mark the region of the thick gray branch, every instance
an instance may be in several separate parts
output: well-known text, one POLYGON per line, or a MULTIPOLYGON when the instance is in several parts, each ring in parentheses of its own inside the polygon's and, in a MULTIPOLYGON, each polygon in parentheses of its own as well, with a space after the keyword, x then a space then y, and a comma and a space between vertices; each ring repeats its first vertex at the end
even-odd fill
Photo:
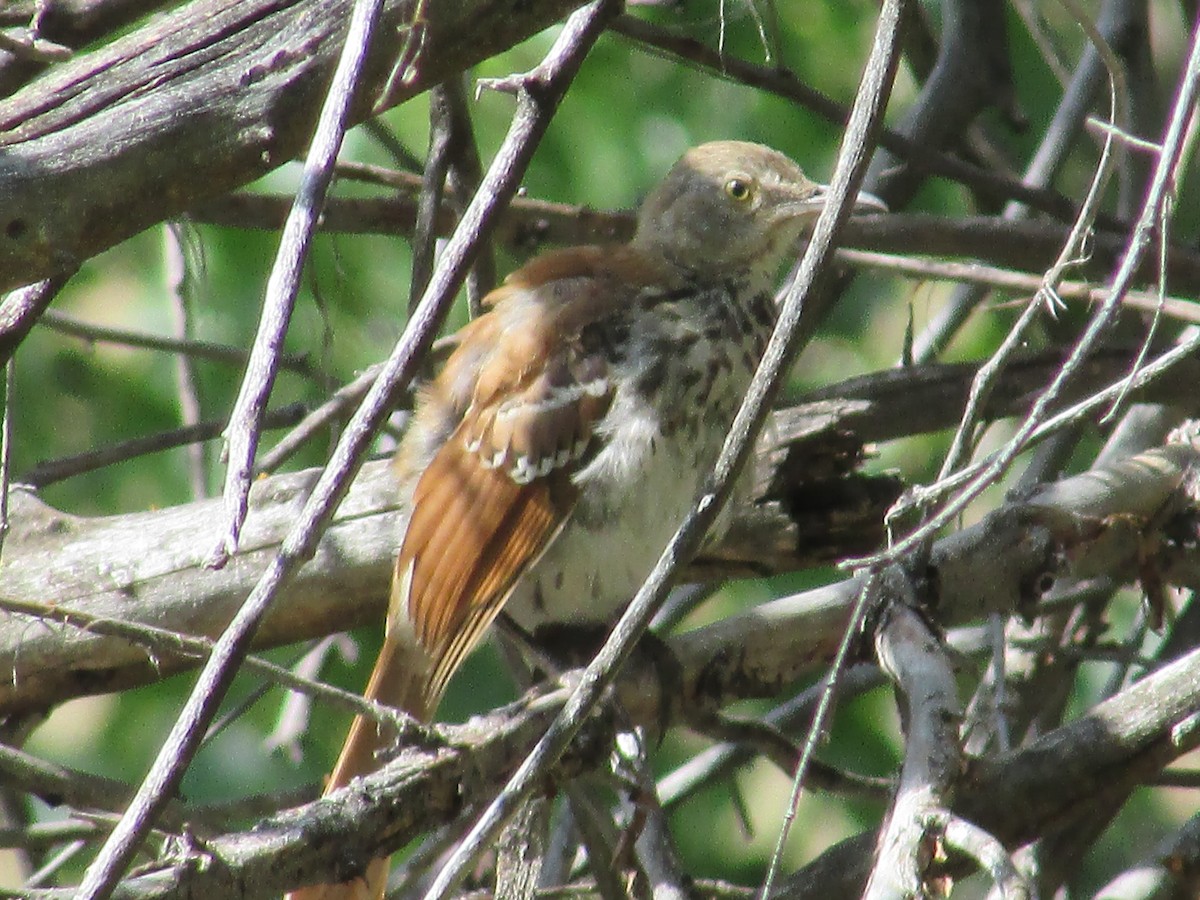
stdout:
POLYGON ((882 826, 874 864, 864 900, 886 900, 917 895, 922 891, 931 854, 927 819, 947 810, 963 764, 957 729, 962 717, 954 675, 947 650, 911 606, 897 604, 886 611, 876 634, 876 654, 881 666, 896 683, 904 702, 905 758, 895 798, 882 826))
MULTIPOLYGON (((417 741, 402 748, 392 763, 321 801, 262 820, 253 830, 219 836, 194 847, 182 857, 163 861, 163 869, 125 880, 115 896, 129 898, 200 896, 266 897, 288 885, 321 878, 353 876, 372 857, 391 852, 434 826, 451 820, 468 804, 490 797, 557 711, 562 692, 459 725, 438 728, 446 743, 417 741)), ((1049 734, 1023 750, 977 764, 960 783, 955 810, 1010 845, 1031 840, 1058 821, 1063 812, 1096 791, 1125 790, 1197 745, 1198 731, 1189 725, 1200 697, 1200 651, 1194 651, 1069 725, 1049 734)), ((654 666, 631 667, 619 687, 623 712, 618 724, 675 722, 682 711, 762 692, 785 684, 824 661, 836 643, 857 592, 836 587, 763 605, 745 614, 670 640, 681 664, 680 696, 662 697, 654 666), (818 647, 821 632, 830 638, 825 651, 818 647)), ((938 544, 931 559, 935 569, 980 570, 986 558, 1004 556, 984 574, 989 601, 1016 607, 1024 580, 1047 563, 1046 533, 1011 515, 1005 522, 989 519, 938 544), (1012 533, 998 541, 997 532, 1007 527, 1012 533)), ((795 896, 858 896, 871 857, 868 835, 843 844, 798 877, 808 890, 795 896)), ((560 763, 558 778, 607 762, 613 725, 611 707, 576 740, 573 752, 560 763)), ((951 578, 941 592, 942 607, 954 618, 978 607, 979 581, 951 578)), ((1179 464, 1165 481, 1178 485, 1184 467, 1197 463, 1194 449, 1153 451, 1179 464)), ((1073 501, 1092 509, 1086 495, 1072 500, 1071 479, 1059 487, 1057 514, 1066 516, 1073 501)), ((1142 497, 1123 496, 1133 514, 1141 514, 1160 484, 1156 477, 1142 497)), ((38 897, 61 897, 64 892, 39 892, 38 897)))
MULTIPOLYGON (((309 139, 348 21, 353 0, 194 0, 101 48, 55 68, 8 99, 0 110, 0 292, 72 269, 80 261, 158 222, 249 182, 296 156, 309 139)), ((412 67, 413 79, 401 85, 393 101, 400 102, 545 28, 576 5, 572 0, 441 0, 420 4, 414 0, 391 0, 386 7, 353 120, 365 119, 411 29, 415 9, 422 9, 423 43, 412 67)))
MULTIPOLYGON (((160 510, 87 520, 51 509, 23 490, 13 492, 12 530, 0 566, 0 598, 54 604, 103 618, 141 622, 194 635, 217 635, 274 554, 316 479, 316 471, 265 478, 254 486, 242 550, 220 572, 203 568, 204 556, 220 523, 220 500, 208 500, 160 510)), ((692 565, 687 576, 699 580, 794 570, 868 551, 880 543, 882 515, 901 487, 894 478, 856 473, 865 443, 952 426, 974 370, 971 365, 949 365, 896 370, 862 378, 813 394, 810 403, 778 412, 760 448, 756 494, 766 502, 739 507, 731 533, 692 565)), ((381 620, 393 556, 404 520, 385 462, 365 465, 323 542, 258 632, 259 646, 274 646, 381 620)), ((113 691, 198 664, 194 656, 151 654, 121 638, 0 612, 0 713, 43 708, 71 697, 113 691)), ((1021 411, 1057 362, 1051 354, 1013 364, 994 396, 990 416, 1021 411)), ((1076 387, 1084 392, 1122 375, 1128 355, 1115 352, 1092 359, 1076 387)), ((1200 366, 1184 366, 1156 388, 1189 397, 1200 374, 1200 366)))
MULTIPOLYGON (((1101 795, 1121 795, 1157 775, 1164 767, 1196 746, 1195 710, 1200 702, 1200 649, 1195 651, 1150 675, 1132 687, 1097 706, 1077 720, 1044 735, 1030 745, 994 759, 977 761, 962 780, 953 811, 993 834, 1009 848, 1021 846, 1058 825, 1065 816, 1101 795)), ((860 897, 870 868, 873 831, 841 842, 789 879, 779 892, 778 897, 819 897, 838 900, 860 897)), ((960 875, 970 871, 960 864, 951 870, 960 875)))

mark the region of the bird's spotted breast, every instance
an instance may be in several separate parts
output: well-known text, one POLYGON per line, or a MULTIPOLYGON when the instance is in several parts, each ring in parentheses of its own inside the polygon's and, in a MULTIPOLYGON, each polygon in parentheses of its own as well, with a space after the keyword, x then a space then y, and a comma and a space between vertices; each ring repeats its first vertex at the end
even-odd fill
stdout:
POLYGON ((553 621, 607 622, 632 596, 691 507, 711 472, 775 319, 753 310, 753 297, 730 296, 728 283, 702 288, 694 285, 684 298, 657 306, 652 316, 632 315, 628 322, 628 359, 614 363, 613 382, 617 385, 610 409, 597 427, 598 447, 574 478, 580 498, 559 535, 510 599, 506 610, 519 625, 530 630, 553 621))

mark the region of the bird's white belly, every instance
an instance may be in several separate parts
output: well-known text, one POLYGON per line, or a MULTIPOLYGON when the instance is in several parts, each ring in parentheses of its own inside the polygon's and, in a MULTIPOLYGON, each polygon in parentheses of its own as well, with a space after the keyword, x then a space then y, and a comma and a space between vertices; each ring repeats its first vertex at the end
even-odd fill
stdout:
MULTIPOLYGON (((726 437, 726 428, 706 426, 693 430, 685 426, 666 436, 654 425, 652 415, 640 416, 631 402, 630 416, 622 416, 623 426, 602 452, 577 477, 583 496, 560 533, 527 577, 522 578, 504 610, 526 631, 550 622, 585 623, 610 622, 631 599, 694 504, 726 437), (603 491, 588 490, 588 484, 604 483, 603 491)), ((720 412, 732 420, 736 394, 720 412)))
POLYGON ((587 516, 574 515, 527 578, 523 579, 505 609, 527 631, 547 622, 590 623, 608 621, 632 598, 692 505, 697 493, 697 479, 689 476, 679 455, 661 448, 647 464, 645 489, 630 492, 603 512, 603 522, 587 523, 587 516), (656 478, 650 469, 671 467, 672 477, 656 478), (663 486, 650 493, 649 484, 663 486))

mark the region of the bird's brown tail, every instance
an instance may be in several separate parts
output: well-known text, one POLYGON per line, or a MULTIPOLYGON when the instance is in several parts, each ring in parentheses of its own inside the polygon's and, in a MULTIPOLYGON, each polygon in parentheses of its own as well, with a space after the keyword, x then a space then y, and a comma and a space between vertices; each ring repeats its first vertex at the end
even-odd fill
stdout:
MULTIPOLYGON (((404 711, 423 722, 429 721, 439 698, 429 696, 427 666, 414 659, 397 640, 390 636, 385 639, 364 694, 366 698, 404 711)), ((377 753, 383 746, 386 739, 375 721, 357 715, 352 723, 336 764, 328 779, 323 794, 327 795, 350 782, 353 778, 373 772, 379 767, 377 753)), ((386 858, 377 858, 369 863, 363 876, 342 884, 318 884, 299 889, 286 895, 285 900, 383 900, 390 861, 386 858)))

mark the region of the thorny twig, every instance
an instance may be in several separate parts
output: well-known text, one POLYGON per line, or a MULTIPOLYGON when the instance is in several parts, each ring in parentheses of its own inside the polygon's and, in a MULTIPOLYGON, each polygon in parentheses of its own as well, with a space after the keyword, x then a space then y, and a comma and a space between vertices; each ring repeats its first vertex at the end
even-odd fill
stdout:
MULTIPOLYGON (((1106 328, 1133 278, 1159 219, 1160 208, 1172 183, 1172 175, 1180 161, 1184 136, 1200 83, 1200 29, 1192 34, 1188 62, 1171 115, 1163 145, 1163 154, 1158 163, 1138 221, 1105 302, 1091 318, 1086 329, 1048 387, 1037 399, 1016 433, 1001 450, 972 471, 967 484, 941 509, 916 530, 883 553, 867 558, 843 562, 844 567, 873 566, 899 559, 954 518, 989 485, 995 481, 1036 435, 1043 432, 1047 411, 1106 328)), ((926 496, 938 496, 959 482, 952 477, 949 481, 935 484, 926 489, 926 496)), ((1154 365, 1135 375, 1135 384, 1141 384, 1154 365)), ((1160 363, 1179 358, 1174 351, 1159 358, 1160 363)), ((1053 420, 1062 421, 1062 413, 1053 420)))
POLYGON ((644 633, 665 596, 673 573, 698 547, 733 485, 734 478, 744 463, 798 344, 798 326, 805 296, 816 286, 832 253, 834 239, 850 211, 850 203, 866 167, 867 149, 878 129, 898 58, 895 31, 902 0, 884 4, 877 38, 851 117, 829 192, 828 203, 817 222, 794 283, 787 292, 774 333, 729 433, 707 491, 676 533, 599 652, 589 664, 563 710, 439 872, 425 895, 427 900, 438 900, 451 894, 469 864, 531 792, 549 766, 559 758, 637 640, 644 633))
MULTIPOLYGON (((258 432, 276 371, 278 353, 296 295, 303 261, 332 172, 332 163, 344 133, 346 120, 370 43, 371 34, 382 7, 382 0, 356 0, 342 51, 320 117, 293 212, 281 238, 280 252, 268 284, 260 330, 230 423, 230 452, 225 489, 227 531, 211 557, 214 564, 222 564, 235 547, 247 510, 258 432)), ((79 900, 100 900, 110 894, 163 803, 176 787, 233 675, 235 665, 271 599, 270 594, 256 602, 253 593, 217 644, 201 677, 131 804, 83 876, 78 893, 79 900)), ((286 546, 277 559, 286 556, 286 546)))
POLYGON ((215 568, 221 568, 236 549, 247 510, 262 417, 278 370, 278 358, 299 289, 304 264, 334 170, 333 164, 345 133, 349 112, 365 62, 373 31, 383 6, 383 0, 356 0, 347 34, 318 122, 293 205, 283 228, 279 249, 267 283, 259 327, 239 394, 231 413, 226 438, 226 475, 223 493, 226 509, 225 530, 208 561, 215 568))

